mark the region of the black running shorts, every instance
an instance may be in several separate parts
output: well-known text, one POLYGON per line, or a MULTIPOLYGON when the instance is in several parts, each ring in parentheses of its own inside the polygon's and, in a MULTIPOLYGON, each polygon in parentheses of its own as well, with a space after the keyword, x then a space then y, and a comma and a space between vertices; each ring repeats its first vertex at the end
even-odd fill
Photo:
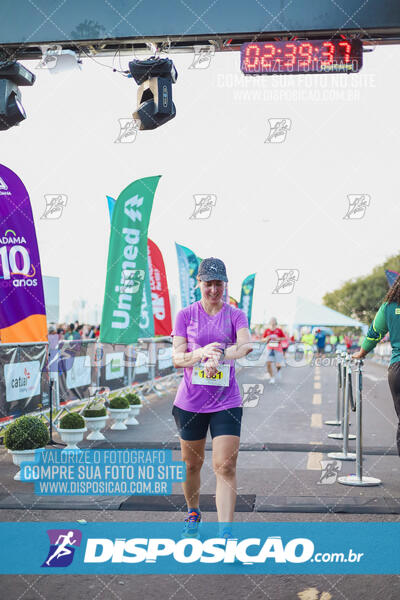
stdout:
POLYGON ((173 413, 180 437, 185 440, 190 441, 200 440, 206 438, 208 429, 210 426, 210 433, 212 438, 223 435, 232 435, 240 437, 241 423, 243 409, 240 407, 236 407, 215 412, 205 413, 199 413, 187 411, 173 405, 172 415, 173 413))

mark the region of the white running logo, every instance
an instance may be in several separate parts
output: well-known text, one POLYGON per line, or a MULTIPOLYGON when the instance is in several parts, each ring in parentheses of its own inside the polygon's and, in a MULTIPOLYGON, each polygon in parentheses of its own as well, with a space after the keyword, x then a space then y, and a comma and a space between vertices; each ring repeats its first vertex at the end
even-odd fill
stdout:
POLYGON ((66 535, 61 534, 58 538, 56 542, 57 548, 51 557, 47 560, 45 564, 49 566, 51 561, 55 558, 59 558, 66 555, 71 554, 71 550, 65 546, 72 545, 78 541, 70 538, 74 535, 73 531, 69 531, 66 535), (61 538, 63 541, 60 543, 61 538))

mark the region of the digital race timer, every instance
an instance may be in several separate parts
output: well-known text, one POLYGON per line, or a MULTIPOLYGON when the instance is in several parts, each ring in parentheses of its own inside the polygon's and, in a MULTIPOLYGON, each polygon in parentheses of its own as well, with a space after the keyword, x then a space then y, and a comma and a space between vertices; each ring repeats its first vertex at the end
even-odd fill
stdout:
POLYGON ((306 41, 300 40, 284 41, 253 42, 242 44, 241 49, 241 69, 244 74, 285 74, 308 73, 356 73, 362 68, 362 42, 358 39, 349 40, 341 39, 332 40, 312 40, 306 41))

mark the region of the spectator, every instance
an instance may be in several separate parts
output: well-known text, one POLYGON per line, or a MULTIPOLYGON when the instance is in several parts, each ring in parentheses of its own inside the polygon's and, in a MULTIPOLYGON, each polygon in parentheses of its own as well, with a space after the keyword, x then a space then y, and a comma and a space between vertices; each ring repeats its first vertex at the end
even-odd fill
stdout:
POLYGON ((315 338, 317 347, 317 353, 320 354, 324 354, 325 348, 326 339, 326 335, 325 332, 318 328, 315 334, 315 338))
POLYGON ((75 327, 73 323, 71 323, 64 337, 65 340, 75 340, 80 339, 80 335, 79 334, 75 329, 75 327))

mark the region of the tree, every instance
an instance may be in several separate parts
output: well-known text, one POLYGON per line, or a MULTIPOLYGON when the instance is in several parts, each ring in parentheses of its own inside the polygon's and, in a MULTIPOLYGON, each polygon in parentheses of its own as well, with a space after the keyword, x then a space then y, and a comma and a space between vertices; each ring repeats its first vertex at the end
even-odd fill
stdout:
POLYGON ((388 285, 384 269, 388 269, 400 272, 400 254, 388 258, 383 265, 376 266, 369 275, 352 279, 346 282, 339 288, 324 295, 323 302, 325 305, 346 315, 367 324, 372 321, 388 290, 388 285))

